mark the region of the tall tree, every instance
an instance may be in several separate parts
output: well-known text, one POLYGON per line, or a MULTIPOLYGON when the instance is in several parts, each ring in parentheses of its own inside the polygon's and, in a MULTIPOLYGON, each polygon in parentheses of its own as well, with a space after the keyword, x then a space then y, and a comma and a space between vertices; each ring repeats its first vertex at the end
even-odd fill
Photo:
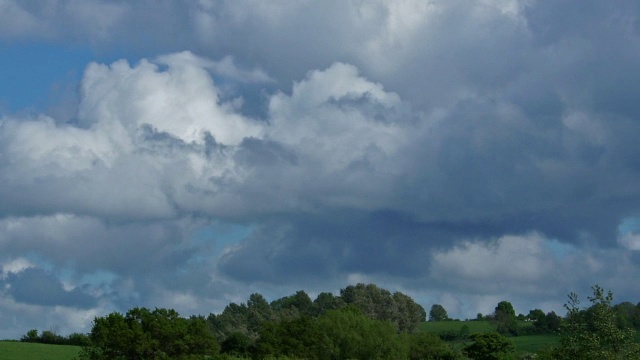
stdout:
POLYGON ((507 335, 517 335, 517 320, 516 316, 515 311, 511 303, 507 301, 501 301, 496 306, 494 314, 494 318, 497 324, 497 330, 500 334, 507 335))
POLYGON ((481 333, 472 335, 471 338, 473 342, 464 348, 465 353, 472 359, 477 360, 505 360, 516 359, 515 346, 511 340, 497 333, 493 332, 491 333, 481 333))
POLYGON ((398 291, 392 295, 388 290, 382 289, 373 284, 358 284, 354 286, 351 285, 341 290, 341 297, 346 304, 352 304, 361 309, 364 314, 372 319, 387 321, 392 322, 400 332, 413 332, 421 322, 426 320, 426 312, 422 306, 418 304, 408 296, 398 291))
POLYGON ((327 292, 321 292, 316 298, 313 302, 313 314, 316 316, 321 315, 325 313, 330 310, 337 310, 346 307, 346 304, 342 298, 335 296, 331 293, 327 292))
POLYGON ((447 312, 443 306, 439 304, 433 304, 431 308, 429 314, 429 321, 442 321, 449 320, 449 318, 447 312))
POLYGON ((611 305, 614 296, 611 291, 606 292, 600 287, 596 285, 592 287, 593 296, 588 298, 592 305, 586 311, 580 308, 580 302, 576 293, 570 293, 568 303, 564 305, 567 310, 567 323, 560 341, 560 345, 553 351, 552 358, 560 360, 572 360, 576 359, 591 360, 640 359, 640 347, 634 341, 634 332, 630 329, 619 329, 616 323, 616 316, 611 305))

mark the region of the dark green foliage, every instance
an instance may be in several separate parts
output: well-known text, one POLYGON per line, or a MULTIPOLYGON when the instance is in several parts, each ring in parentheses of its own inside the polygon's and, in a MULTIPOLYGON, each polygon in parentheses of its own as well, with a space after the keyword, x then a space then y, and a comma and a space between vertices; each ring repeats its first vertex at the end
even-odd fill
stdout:
POLYGON ((494 316, 494 320, 497 325, 497 332, 504 335, 517 335, 518 331, 518 326, 515 311, 511 303, 507 301, 501 301, 495 308, 494 316))
POLYGON ((210 314, 207 318, 207 322, 217 339, 224 341, 229 335, 235 333, 242 333, 253 339, 257 338, 257 333, 252 333, 249 331, 248 320, 248 310, 246 304, 239 304, 231 303, 226 306, 222 313, 218 315, 210 314))
POLYGON ((212 355, 217 353, 218 345, 213 335, 209 330, 204 319, 200 317, 182 318, 175 310, 157 309, 150 311, 145 308, 135 308, 128 311, 126 315, 115 312, 103 317, 96 318, 90 335, 91 346, 83 349, 80 359, 174 359, 185 358, 195 355, 212 355))
POLYGON ((618 327, 625 328, 629 328, 640 329, 640 304, 636 305, 629 302, 623 302, 612 307, 616 317, 616 322, 618 327))
POLYGON ((341 297, 334 296, 333 294, 325 292, 319 294, 313 302, 313 315, 318 316, 323 314, 331 310, 337 310, 346 307, 346 304, 341 297))
POLYGON ((24 342, 38 342, 39 338, 38 331, 37 329, 30 329, 26 334, 22 336, 21 341, 24 342))
POLYGON ((221 344, 221 353, 232 355, 232 356, 245 357, 249 356, 251 353, 252 340, 245 334, 238 332, 236 332, 229 335, 221 344))
POLYGON ((461 354, 453 349, 436 335, 427 333, 417 333, 405 335, 405 339, 407 347, 407 359, 412 360, 454 360, 463 358, 461 354))
POLYGON ((365 315, 372 319, 392 322, 400 332, 411 332, 415 331, 420 323, 426 320, 426 312, 422 306, 416 303, 407 295, 397 292, 392 295, 389 291, 380 288, 373 284, 358 284, 346 287, 340 291, 341 296, 345 303, 355 305, 360 308, 365 315))
POLYGON ((260 334, 255 346, 255 353, 260 358, 266 357, 272 355, 314 359, 318 350, 318 342, 322 340, 322 336, 318 335, 318 328, 315 320, 309 317, 302 317, 297 319, 281 321, 282 322, 266 322, 261 325, 260 334))
POLYGON ((271 303, 271 307, 275 314, 280 319, 291 319, 303 316, 312 316, 316 314, 314 307, 314 304, 309 296, 303 291, 298 291, 296 294, 276 300, 271 303))
POLYGON ((91 344, 91 340, 87 334, 77 333, 73 333, 68 336, 67 340, 67 344, 69 345, 80 346, 88 346, 91 344))
POLYGON ((263 323, 260 332, 260 336, 255 345, 255 358, 262 359, 270 356, 319 360, 358 359, 366 360, 373 359, 387 359, 392 360, 409 358, 410 351, 413 355, 410 359, 456 359, 455 352, 435 336, 426 334, 410 334, 398 335, 394 325, 387 321, 374 320, 366 316, 358 307, 352 305, 338 310, 331 310, 316 318, 304 317, 297 319, 263 323))
POLYGON ((449 320, 448 314, 443 306, 438 304, 434 304, 431 308, 429 314, 429 321, 444 321, 449 320))
POLYGON ((387 359, 392 360, 405 358, 402 344, 394 326, 390 322, 374 320, 363 314, 358 308, 350 307, 340 310, 330 311, 318 319, 318 330, 323 340, 318 345, 319 355, 318 359, 336 360, 341 359, 387 359))
POLYGON ((569 300, 565 307, 568 311, 567 322, 558 347, 552 353, 553 359, 566 360, 580 359, 589 360, 640 359, 640 348, 634 342, 634 330, 619 328, 616 322, 616 315, 611 305, 614 296, 610 291, 605 294, 604 290, 597 285, 592 287, 594 297, 589 297, 592 306, 585 310, 579 308, 580 301, 575 293, 569 294, 569 300))
POLYGON ((392 294, 387 290, 380 288, 373 284, 358 284, 348 286, 340 291, 341 296, 345 303, 355 305, 359 307, 365 315, 372 319, 387 320, 394 318, 394 300, 392 294))
POLYGON ((38 329, 31 329, 26 334, 21 337, 20 342, 29 342, 46 344, 61 345, 79 345, 81 344, 71 342, 69 338, 59 335, 55 331, 51 330, 46 330, 39 334, 38 329))
POLYGON ((415 302, 412 298, 400 292, 395 292, 393 295, 395 309, 394 314, 394 318, 390 319, 395 325, 400 332, 412 332, 416 331, 420 323, 425 321, 426 317, 426 313, 423 307, 415 302))
POLYGON ((475 360, 505 360, 516 359, 516 354, 513 342, 509 339, 496 332, 486 333, 475 334, 471 336, 473 342, 464 348, 464 350, 468 357, 475 360))
POLYGON ((526 318, 531 321, 532 327, 520 327, 518 330, 518 335, 550 334, 558 334, 560 330, 562 322, 562 318, 552 311, 546 314, 541 309, 535 309, 530 311, 526 318))
POLYGON ((545 313, 540 309, 533 309, 535 310, 530 310, 528 316, 527 314, 527 318, 535 323, 535 322, 540 321, 545 318, 545 313))

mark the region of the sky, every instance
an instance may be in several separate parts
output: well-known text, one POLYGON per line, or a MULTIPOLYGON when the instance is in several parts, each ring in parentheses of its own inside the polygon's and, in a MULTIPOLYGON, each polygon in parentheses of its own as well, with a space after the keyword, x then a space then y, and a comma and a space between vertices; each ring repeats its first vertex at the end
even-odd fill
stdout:
POLYGON ((230 302, 243 302, 256 291, 271 301, 304 289, 312 298, 320 292, 335 292, 351 284, 368 283, 410 295, 427 310, 437 302, 453 317, 463 319, 491 313, 499 301, 510 300, 518 314, 537 308, 560 313, 570 291, 586 297, 595 283, 614 292, 614 302, 640 302, 640 81, 640 3, 636 0, 379 0, 273 1, 235 0, 151 1, 64 0, 36 1, 0 0, 0 339, 16 339, 33 328, 66 334, 89 331, 94 317, 139 306, 172 308, 184 315, 218 313, 230 302))

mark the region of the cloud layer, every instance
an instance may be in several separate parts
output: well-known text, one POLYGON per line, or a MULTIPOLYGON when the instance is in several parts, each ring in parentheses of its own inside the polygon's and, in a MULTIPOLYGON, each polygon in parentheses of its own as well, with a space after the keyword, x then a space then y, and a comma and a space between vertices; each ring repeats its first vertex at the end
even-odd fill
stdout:
POLYGON ((53 1, 46 5, 0 0, 0 36, 4 42, 43 41, 90 48, 101 60, 86 65, 71 118, 62 118, 53 111, 0 114, 0 323, 12 325, 0 330, 0 337, 16 337, 30 328, 60 327, 63 332, 86 329, 93 315, 134 306, 170 306, 188 314, 220 311, 229 301, 244 301, 250 292, 262 292, 273 299, 303 288, 308 292, 333 291, 353 281, 370 281, 411 294, 427 307, 434 302, 443 303, 451 315, 464 317, 491 311, 499 300, 510 299, 520 313, 536 307, 559 311, 567 291, 584 291, 595 281, 636 303, 640 294, 630 285, 638 275, 638 214, 640 210, 640 113, 638 93, 640 46, 640 7, 633 1, 600 2, 487 0, 471 4, 461 1, 341 1, 278 3, 239 1, 150 2, 53 1))

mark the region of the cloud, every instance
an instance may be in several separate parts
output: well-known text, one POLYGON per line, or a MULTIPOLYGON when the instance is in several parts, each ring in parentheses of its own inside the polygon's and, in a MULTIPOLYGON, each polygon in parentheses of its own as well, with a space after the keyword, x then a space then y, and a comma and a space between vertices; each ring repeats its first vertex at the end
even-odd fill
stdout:
POLYGON ((93 307, 97 304, 96 299, 86 293, 79 288, 65 289, 62 283, 55 276, 40 269, 33 268, 29 268, 17 273, 10 273, 4 282, 6 293, 11 296, 18 302, 36 305, 77 307, 85 309, 93 307))
POLYGON ((396 286, 427 301, 444 301, 465 317, 492 310, 498 300, 513 299, 523 311, 544 304, 559 310, 566 291, 585 289, 595 280, 632 300, 639 296, 629 285, 638 271, 636 230, 620 234, 620 225, 638 215, 640 162, 637 75, 640 9, 635 1, 583 2, 578 12, 573 1, 483 0, 471 4, 459 1, 333 1, 292 3, 237 1, 158 2, 54 1, 46 5, 0 0, 0 31, 3 42, 40 41, 86 48, 97 60, 88 64, 78 86, 76 113, 62 118, 51 112, 0 114, 0 247, 3 282, 11 287, 0 295, 0 310, 28 312, 27 320, 1 318, 23 329, 56 304, 68 304, 51 322, 77 309, 74 325, 95 313, 141 305, 167 304, 189 312, 214 312, 254 291, 281 296, 302 288, 310 292, 336 290, 352 281, 366 280, 396 286), (241 228, 240 235, 226 235, 217 228, 241 228))

